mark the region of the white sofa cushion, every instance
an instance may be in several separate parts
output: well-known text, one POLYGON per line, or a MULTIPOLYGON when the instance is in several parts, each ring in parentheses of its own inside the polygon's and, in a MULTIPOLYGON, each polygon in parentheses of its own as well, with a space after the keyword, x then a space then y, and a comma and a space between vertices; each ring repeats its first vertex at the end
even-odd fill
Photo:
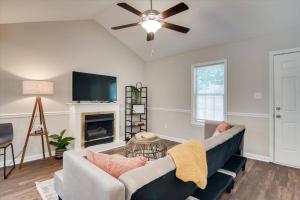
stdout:
POLYGON ((64 199, 63 194, 63 170, 58 170, 60 171, 55 172, 54 177, 54 186, 55 190, 59 197, 62 197, 60 198, 64 199))
POLYGON ((64 168, 63 178, 64 182, 63 192, 64 200, 102 200, 125 200, 125 188, 123 184, 117 179, 113 177, 90 162, 85 158, 73 151, 68 151, 64 153, 64 158, 63 162, 64 168))

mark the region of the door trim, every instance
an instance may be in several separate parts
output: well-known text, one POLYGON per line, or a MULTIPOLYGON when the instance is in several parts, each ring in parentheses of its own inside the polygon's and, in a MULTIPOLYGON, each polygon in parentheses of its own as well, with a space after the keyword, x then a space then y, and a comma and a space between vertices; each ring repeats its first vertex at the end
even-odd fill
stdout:
POLYGON ((275 127, 274 116, 274 92, 275 88, 274 87, 274 57, 278 55, 287 54, 298 52, 300 52, 300 47, 298 48, 289 49, 273 51, 269 52, 269 146, 270 162, 275 162, 275 143, 274 139, 275 135, 275 130, 274 125, 275 127))

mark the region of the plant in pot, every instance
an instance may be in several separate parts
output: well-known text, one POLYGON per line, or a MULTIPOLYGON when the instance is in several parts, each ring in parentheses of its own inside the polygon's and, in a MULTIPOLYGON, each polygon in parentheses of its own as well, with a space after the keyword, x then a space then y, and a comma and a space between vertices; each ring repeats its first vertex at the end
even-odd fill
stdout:
POLYGON ((76 138, 70 137, 65 137, 64 135, 66 131, 66 129, 64 129, 58 134, 51 135, 49 136, 52 140, 51 139, 50 144, 56 147, 55 152, 55 158, 58 159, 62 159, 63 157, 63 152, 67 150, 67 146, 76 138))
POLYGON ((136 87, 135 86, 131 86, 131 90, 132 100, 133 102, 131 103, 139 103, 140 99, 140 90, 136 87))

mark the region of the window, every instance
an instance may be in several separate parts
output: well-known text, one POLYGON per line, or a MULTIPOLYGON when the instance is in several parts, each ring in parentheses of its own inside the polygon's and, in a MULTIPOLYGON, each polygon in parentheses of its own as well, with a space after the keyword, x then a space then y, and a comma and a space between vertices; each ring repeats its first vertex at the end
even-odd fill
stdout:
POLYGON ((202 124, 204 120, 212 120, 221 121, 225 119, 226 107, 226 60, 207 63, 192 65, 192 123, 197 124, 202 124))

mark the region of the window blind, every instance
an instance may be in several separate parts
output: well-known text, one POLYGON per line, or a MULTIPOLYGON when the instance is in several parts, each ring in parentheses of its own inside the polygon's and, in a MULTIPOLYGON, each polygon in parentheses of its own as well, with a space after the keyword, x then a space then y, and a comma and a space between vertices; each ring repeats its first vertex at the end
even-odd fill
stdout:
POLYGON ((220 121, 224 120, 225 108, 224 103, 225 105, 225 63, 215 63, 208 65, 201 66, 203 65, 195 66, 193 69, 193 74, 194 78, 193 85, 193 103, 194 101, 193 109, 193 113, 194 121, 197 122, 205 120, 215 120, 220 121))

